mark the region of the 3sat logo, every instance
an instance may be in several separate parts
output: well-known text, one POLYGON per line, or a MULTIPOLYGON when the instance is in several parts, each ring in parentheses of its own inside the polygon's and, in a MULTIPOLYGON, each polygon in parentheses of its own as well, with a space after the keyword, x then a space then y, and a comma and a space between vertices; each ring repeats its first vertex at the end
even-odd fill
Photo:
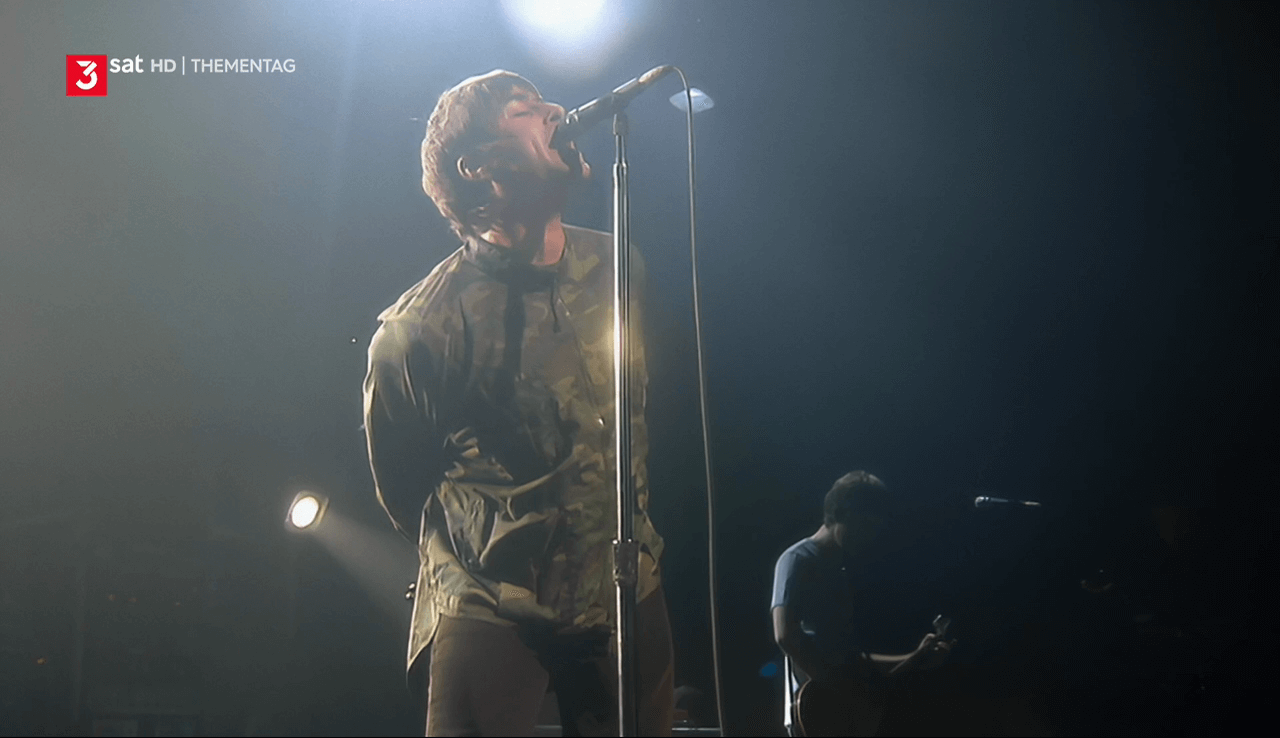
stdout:
POLYGON ((66 55, 66 96, 106 96, 108 79, 108 59, 106 55, 66 55))

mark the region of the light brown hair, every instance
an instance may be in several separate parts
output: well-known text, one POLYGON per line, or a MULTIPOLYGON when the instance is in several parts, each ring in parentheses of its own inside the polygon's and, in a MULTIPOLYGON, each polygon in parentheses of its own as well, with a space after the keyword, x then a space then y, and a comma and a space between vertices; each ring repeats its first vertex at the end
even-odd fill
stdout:
POLYGON ((489 210, 493 199, 493 189, 489 180, 464 177, 459 169, 459 160, 465 158, 476 160, 490 157, 497 139, 497 123, 504 107, 516 89, 527 89, 537 94, 537 88, 524 77, 511 72, 500 69, 466 79, 441 95, 429 119, 421 149, 424 190, 458 235, 464 239, 481 231, 492 222, 489 210))

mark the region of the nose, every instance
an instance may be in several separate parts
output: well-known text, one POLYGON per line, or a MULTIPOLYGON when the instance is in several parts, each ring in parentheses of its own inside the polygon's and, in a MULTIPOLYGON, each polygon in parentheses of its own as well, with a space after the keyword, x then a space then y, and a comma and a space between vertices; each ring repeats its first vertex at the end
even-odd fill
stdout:
POLYGON ((546 102, 544 105, 545 109, 544 113, 545 119, 548 123, 555 124, 559 124, 564 118, 565 114, 565 110, 561 105, 554 103, 546 102))

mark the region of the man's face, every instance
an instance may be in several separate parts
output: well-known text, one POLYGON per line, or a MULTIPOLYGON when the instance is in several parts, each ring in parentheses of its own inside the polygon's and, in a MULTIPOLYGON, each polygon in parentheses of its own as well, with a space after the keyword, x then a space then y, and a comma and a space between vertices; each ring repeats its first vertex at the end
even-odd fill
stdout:
POLYGON ((585 176, 589 173, 589 167, 576 149, 572 149, 572 155, 577 159, 566 162, 561 152, 551 147, 551 139, 565 112, 562 106, 544 101, 538 93, 525 87, 516 87, 500 112, 497 127, 505 169, 519 173, 530 174, 541 180, 552 180, 585 176))
POLYGON ((833 535, 841 549, 847 553, 851 553, 865 550, 875 543, 887 524, 887 519, 882 516, 868 513, 857 513, 849 516, 848 520, 835 523, 833 527, 833 535))

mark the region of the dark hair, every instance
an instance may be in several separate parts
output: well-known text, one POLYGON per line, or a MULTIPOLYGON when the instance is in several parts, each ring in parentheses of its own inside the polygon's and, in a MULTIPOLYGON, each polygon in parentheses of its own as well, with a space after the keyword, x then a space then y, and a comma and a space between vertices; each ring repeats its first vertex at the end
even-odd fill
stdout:
POLYGON ((841 522, 847 522, 852 515, 862 513, 885 515, 889 512, 890 499, 888 491, 883 482, 872 474, 861 470, 848 473, 838 479, 827 493, 824 500, 824 524, 831 525, 841 522))
POLYGON ((482 229, 489 221, 488 207, 492 204, 493 192, 490 181, 464 179, 458 168, 459 158, 486 155, 497 139, 497 124, 500 113, 515 89, 524 88, 537 93, 537 88, 523 76, 504 70, 494 70, 488 73, 466 79, 441 95, 429 119, 421 149, 423 189, 459 236, 464 239, 482 229))

